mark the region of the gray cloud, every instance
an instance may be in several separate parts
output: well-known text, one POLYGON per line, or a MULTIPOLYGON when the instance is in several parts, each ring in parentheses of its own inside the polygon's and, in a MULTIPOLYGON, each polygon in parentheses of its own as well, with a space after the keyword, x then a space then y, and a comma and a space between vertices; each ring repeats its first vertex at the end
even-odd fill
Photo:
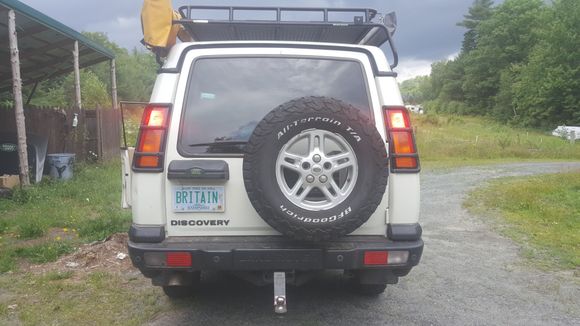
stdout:
MULTIPOLYGON (((194 3, 198 5, 225 5, 292 6, 367 7, 374 8, 382 12, 396 11, 398 18, 398 28, 395 38, 401 60, 401 69, 408 71, 425 71, 425 67, 431 62, 444 59, 459 51, 464 30, 455 24, 462 20, 473 0, 392 0, 388 1, 366 0, 340 0, 336 1, 314 0, 281 0, 277 1, 257 0, 222 1, 208 0, 174 0, 173 3, 176 8, 181 5, 194 3)), ((103 31, 114 41, 127 48, 142 48, 138 41, 142 38, 139 18, 142 1, 128 0, 22 0, 26 4, 78 30, 85 31, 103 31)))

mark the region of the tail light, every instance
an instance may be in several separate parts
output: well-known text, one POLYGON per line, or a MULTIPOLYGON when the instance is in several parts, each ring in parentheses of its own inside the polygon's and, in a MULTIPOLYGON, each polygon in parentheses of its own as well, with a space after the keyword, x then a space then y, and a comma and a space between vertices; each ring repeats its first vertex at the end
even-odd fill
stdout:
POLYGON ((166 255, 166 266, 171 267, 191 267, 192 265, 192 258, 190 253, 186 252, 168 252, 166 255))
POLYGON ((371 250, 364 252, 363 260, 363 264, 370 267, 377 266, 394 265, 407 264, 409 256, 409 251, 387 251, 371 250))
POLYGON ((164 105, 150 104, 145 108, 141 122, 137 144, 134 156, 134 168, 143 171, 159 172, 163 170, 165 145, 170 114, 170 105, 164 105))
POLYGON ((412 129, 408 112, 404 107, 384 107, 384 114, 388 143, 389 141, 389 152, 391 168, 392 172, 417 172, 419 169, 419 163, 415 140, 412 129))
POLYGON ((386 251, 366 251, 364 254, 364 265, 368 265, 366 266, 373 265, 387 265, 388 263, 388 252, 386 251))

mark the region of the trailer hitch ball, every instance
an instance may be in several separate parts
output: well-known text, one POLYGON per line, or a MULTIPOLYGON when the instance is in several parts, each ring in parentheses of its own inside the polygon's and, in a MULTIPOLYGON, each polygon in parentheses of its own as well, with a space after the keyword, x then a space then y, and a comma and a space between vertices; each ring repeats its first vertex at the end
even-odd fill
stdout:
POLYGON ((282 314, 287 312, 286 301, 286 277, 285 272, 274 272, 273 278, 274 292, 274 312, 278 314, 282 314))
POLYGON ((276 299, 275 308, 275 312, 279 314, 281 314, 287 312, 286 307, 286 301, 284 297, 277 297, 276 299))

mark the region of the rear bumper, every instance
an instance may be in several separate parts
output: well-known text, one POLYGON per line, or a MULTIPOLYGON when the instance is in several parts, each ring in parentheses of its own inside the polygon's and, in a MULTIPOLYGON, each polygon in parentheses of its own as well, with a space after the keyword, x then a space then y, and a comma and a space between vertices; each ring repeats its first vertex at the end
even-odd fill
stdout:
POLYGON ((194 271, 220 270, 225 271, 265 271, 342 269, 347 270, 370 269, 377 269, 407 272, 420 261, 424 242, 420 239, 412 241, 393 241, 381 236, 347 236, 337 240, 320 243, 298 242, 279 236, 228 237, 190 237, 168 238, 159 243, 139 243, 132 241, 128 242, 129 254, 134 265, 142 271, 146 276, 169 270, 194 271), (407 262, 400 264, 378 265, 369 266, 364 264, 364 252, 369 251, 386 251, 405 251, 409 252, 407 262), (167 267, 163 263, 151 264, 151 257, 168 252, 186 252, 191 254, 191 267, 167 267))

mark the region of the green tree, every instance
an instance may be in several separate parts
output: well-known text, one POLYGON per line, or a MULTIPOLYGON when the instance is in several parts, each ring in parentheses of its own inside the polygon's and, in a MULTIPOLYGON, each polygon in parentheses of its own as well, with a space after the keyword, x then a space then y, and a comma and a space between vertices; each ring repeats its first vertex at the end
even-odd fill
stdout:
POLYGON ((481 22, 476 28, 478 39, 476 48, 466 55, 464 67, 465 71, 464 81, 462 87, 467 104, 472 106, 483 112, 489 112, 495 105, 495 101, 500 89, 500 79, 504 70, 511 69, 511 65, 517 65, 526 63, 530 53, 540 38, 540 32, 547 22, 545 13, 547 9, 542 0, 506 0, 503 4, 497 7, 490 18, 481 22))
MULTIPOLYGON (((38 106, 65 107, 72 107, 75 105, 74 76, 72 73, 61 77, 39 83, 31 104, 38 106)), ((95 108, 99 106, 103 108, 111 108, 111 98, 106 85, 95 73, 87 69, 83 69, 80 74, 81 82, 81 92, 82 106, 85 108, 95 108)))
POLYGON ((453 60, 437 62, 432 65, 432 86, 437 99, 444 101, 463 101, 462 80, 464 72, 462 57, 459 57, 453 60))
MULTIPOLYGON (((96 74, 89 70, 83 70, 80 75, 81 81, 81 92, 82 106, 85 108, 94 108, 98 107, 107 108, 111 108, 111 99, 106 85, 96 74)), ((74 75, 70 74, 65 80, 63 84, 63 89, 66 91, 68 104, 70 106, 74 106, 75 99, 74 98, 74 75)))
MULTIPOLYGON (((63 107, 69 106, 69 103, 63 87, 63 83, 66 76, 61 76, 53 78, 50 80, 43 81, 38 84, 36 91, 32 98, 31 104, 38 106, 63 107)), ((33 85, 29 85, 31 86, 25 87, 25 91, 28 96, 32 90, 33 85)))
POLYGON ((534 48, 527 63, 522 67, 518 82, 514 86, 514 103, 516 108, 521 116, 519 122, 524 125, 552 128, 557 124, 580 125, 580 2, 576 0, 560 0, 555 2, 553 7, 548 16, 550 23, 542 33, 542 40, 534 48))
POLYGON ((419 76, 412 79, 407 80, 403 81, 400 85, 400 90, 405 103, 414 104, 420 104, 424 102, 433 98, 431 83, 429 76, 419 76))
MULTIPOLYGON (((156 78, 158 66, 153 55, 149 52, 133 50, 132 52, 120 47, 115 43, 109 40, 106 34, 98 32, 85 32, 84 35, 96 42, 112 50, 116 56, 117 82, 117 90, 119 100, 135 101, 148 101, 156 78)), ((109 63, 106 62, 87 68, 96 74, 105 84, 108 90, 111 86, 110 79, 110 70, 109 63)))
MULTIPOLYGON (((490 1, 475 1, 464 21, 458 24, 467 28, 462 51, 454 60, 433 63, 430 78, 429 101, 425 104, 428 109, 451 113, 488 115, 498 120, 522 125, 552 129, 559 124, 580 125, 580 0, 555 0, 552 5, 540 0, 508 0, 492 9, 490 1)), ((418 80, 401 87, 406 96, 413 99, 421 96, 418 80)))
POLYGON ((513 65, 510 67, 502 71, 499 80, 499 90, 494 99, 495 103, 489 114, 494 118, 501 121, 508 121, 517 122, 519 115, 514 104, 514 90, 513 85, 518 82, 521 65, 513 65))
POLYGON ((464 15, 464 20, 456 24, 459 26, 466 28, 467 30, 464 35, 461 53, 467 53, 475 49, 477 45, 477 28, 481 21, 487 20, 492 15, 493 9, 493 0, 475 0, 472 5, 468 10, 468 14, 464 15))

